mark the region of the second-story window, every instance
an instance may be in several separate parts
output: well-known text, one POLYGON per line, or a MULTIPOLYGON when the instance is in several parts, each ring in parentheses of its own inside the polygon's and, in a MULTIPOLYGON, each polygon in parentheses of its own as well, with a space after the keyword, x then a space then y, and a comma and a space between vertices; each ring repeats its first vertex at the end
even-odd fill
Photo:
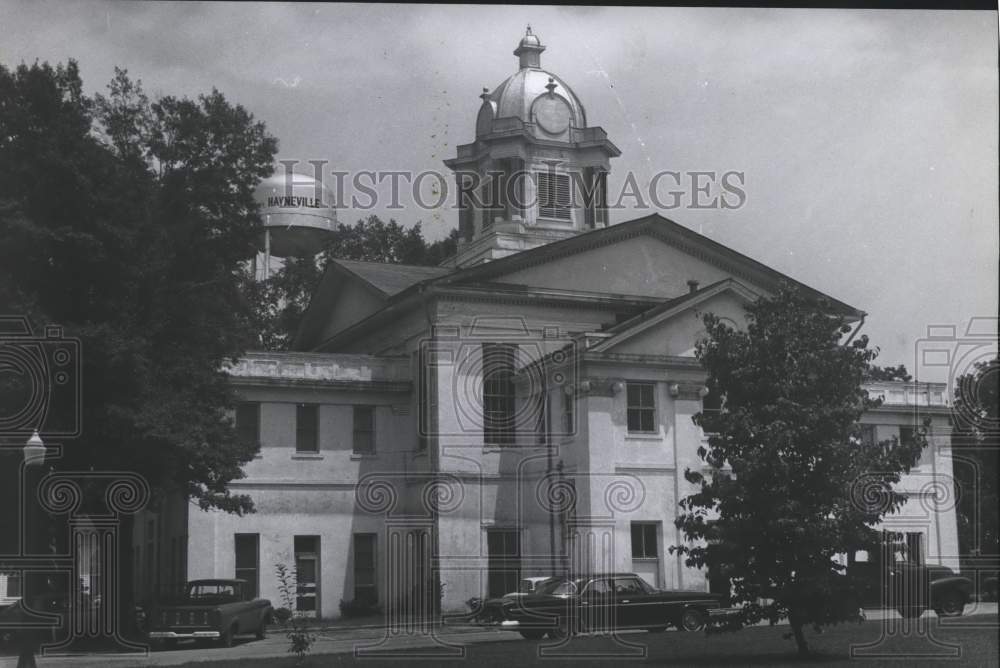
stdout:
POLYGON ((508 344, 493 344, 483 343, 482 350, 483 391, 483 424, 485 444, 497 446, 512 444, 515 436, 514 421, 515 403, 514 384, 516 345, 508 344))
POLYGON ((374 406, 369 406, 355 405, 353 411, 353 452, 356 454, 375 454, 375 437, 374 406))
POLYGON ((627 427, 629 432, 646 433, 652 433, 656 431, 654 390, 655 385, 651 383, 627 383, 627 427))
POLYGON ((249 443, 255 446, 259 446, 260 442, 260 404, 255 402, 242 402, 237 405, 236 410, 235 424, 238 440, 243 443, 249 443))
POLYGON ((315 453, 319 451, 318 428, 318 406, 314 404, 298 404, 296 414, 296 452, 315 453))

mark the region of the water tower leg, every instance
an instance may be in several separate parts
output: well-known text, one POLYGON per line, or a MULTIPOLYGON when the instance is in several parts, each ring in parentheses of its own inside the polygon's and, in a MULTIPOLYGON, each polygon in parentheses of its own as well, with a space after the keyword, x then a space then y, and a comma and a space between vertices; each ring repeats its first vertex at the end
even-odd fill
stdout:
POLYGON ((270 247, 270 231, 269 228, 265 230, 265 247, 264 270, 264 280, 269 279, 271 254, 270 247))

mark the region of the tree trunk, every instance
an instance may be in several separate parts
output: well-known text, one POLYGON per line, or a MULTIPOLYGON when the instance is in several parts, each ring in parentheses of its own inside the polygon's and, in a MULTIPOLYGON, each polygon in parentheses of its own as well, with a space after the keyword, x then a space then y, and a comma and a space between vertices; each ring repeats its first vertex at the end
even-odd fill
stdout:
POLYGON ((801 657, 809 656, 809 649, 803 630, 803 625, 796 615, 791 615, 789 621, 792 628, 798 651, 798 655, 801 657))

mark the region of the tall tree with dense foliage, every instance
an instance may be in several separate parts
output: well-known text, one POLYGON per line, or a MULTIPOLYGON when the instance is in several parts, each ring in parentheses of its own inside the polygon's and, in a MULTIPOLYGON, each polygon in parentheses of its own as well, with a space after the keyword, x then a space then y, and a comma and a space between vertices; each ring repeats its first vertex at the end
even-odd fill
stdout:
POLYGON ((998 518, 1000 474, 998 459, 1000 455, 1000 392, 1000 356, 977 363, 971 372, 960 376, 955 387, 953 445, 953 466, 956 480, 958 504, 957 509, 960 553, 967 558, 991 557, 995 560, 1000 553, 1000 518, 998 518))
POLYGON ((437 266, 456 253, 458 232, 455 228, 443 239, 429 243, 424 239, 420 222, 407 229, 392 219, 386 223, 373 214, 351 226, 341 224, 337 226, 323 250, 315 257, 285 259, 282 266, 267 280, 248 285, 248 298, 256 308, 260 347, 270 350, 284 350, 290 346, 312 294, 331 259, 340 259, 412 265, 437 266))
POLYGON ((857 618, 857 606, 842 604, 853 599, 851 581, 835 556, 876 546, 879 535, 874 528, 884 515, 898 509, 906 499, 892 487, 914 465, 926 443, 925 428, 908 444, 895 439, 867 447, 860 438, 859 417, 881 402, 869 398, 861 386, 877 353, 863 336, 844 346, 841 339, 852 329, 830 304, 787 285, 772 297, 760 299, 746 307, 746 329, 735 329, 714 314, 703 315, 707 337, 697 345, 696 355, 706 370, 708 390, 724 400, 722 411, 701 411, 694 419, 709 435, 707 447, 698 448, 707 472, 687 470, 684 477, 698 489, 683 500, 676 523, 690 543, 672 548, 685 555, 687 565, 724 571, 731 580, 733 601, 747 604, 736 626, 768 618, 773 623, 787 618, 800 653, 809 653, 804 629, 857 618), (772 600, 762 607, 760 599, 772 600))
POLYGON ((105 95, 86 97, 75 61, 64 65, 22 65, 13 70, 0 66, 0 294, 3 312, 28 315, 37 333, 44 324, 58 324, 81 341, 83 391, 80 400, 82 435, 67 444, 57 466, 71 470, 128 470, 142 474, 154 490, 182 492, 202 505, 239 513, 252 510, 251 498, 229 492, 228 482, 243 476, 241 466, 252 458, 258 444, 239 442, 228 412, 236 398, 222 366, 254 344, 254 313, 244 294, 244 263, 252 256, 260 223, 252 193, 257 183, 271 172, 278 143, 250 113, 215 90, 194 100, 167 95, 151 101, 124 70, 118 70, 105 95))

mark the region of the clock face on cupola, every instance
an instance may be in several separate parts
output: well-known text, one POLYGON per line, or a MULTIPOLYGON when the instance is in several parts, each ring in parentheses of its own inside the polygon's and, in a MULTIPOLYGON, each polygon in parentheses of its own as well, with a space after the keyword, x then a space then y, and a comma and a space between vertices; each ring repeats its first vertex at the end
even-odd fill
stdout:
POLYGON ((548 92, 536 98, 532 106, 532 115, 533 119, 543 131, 550 135, 561 135, 569 129, 572 117, 572 112, 569 105, 565 99, 554 92, 556 86, 554 79, 549 77, 548 92))

